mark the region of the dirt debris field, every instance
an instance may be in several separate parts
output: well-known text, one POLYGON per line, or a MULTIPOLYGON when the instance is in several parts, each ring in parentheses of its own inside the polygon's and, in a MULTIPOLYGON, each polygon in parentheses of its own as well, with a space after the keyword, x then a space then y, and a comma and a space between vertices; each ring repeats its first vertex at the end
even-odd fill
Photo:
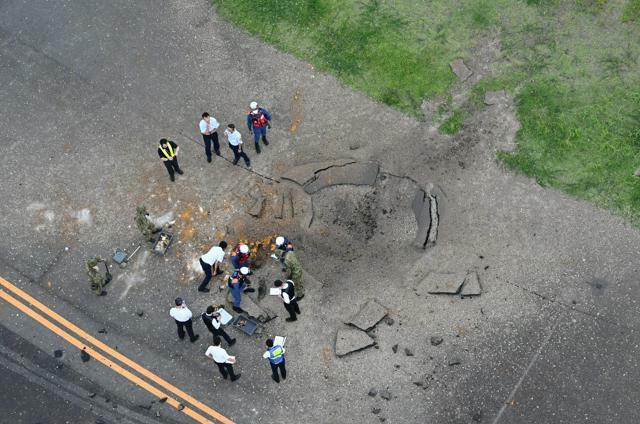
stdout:
MULTIPOLYGON (((461 133, 450 137, 437 132, 429 118, 423 123, 375 102, 220 20, 204 2, 111 2, 89 5, 11 0, 0 5, 0 84, 3 102, 0 124, 4 138, 0 274, 27 290, 31 289, 92 331, 107 329, 106 337, 137 360, 238 423, 374 423, 638 423, 638 354, 640 317, 638 267, 640 232, 610 213, 503 169, 495 162, 495 151, 510 148, 519 125, 510 96, 494 92, 461 133), (285 234, 295 242, 305 269, 306 293, 299 322, 285 323, 286 313, 280 301, 258 289, 246 302, 263 320, 259 335, 247 336, 231 328, 242 379, 230 386, 203 355, 210 338, 199 318, 194 326, 201 339, 193 345, 178 341, 168 311, 174 298, 181 295, 197 316, 210 304, 225 303, 220 277, 213 279, 209 295, 195 291, 202 276, 197 258, 220 240, 249 242, 265 251, 265 261, 252 279, 263 288, 282 275, 277 262, 267 257, 273 236, 285 234), (254 171, 230 164, 226 141, 220 140, 224 159, 206 162, 196 124, 205 109, 224 125, 233 121, 242 132, 254 171), (113 266, 114 279, 103 298, 92 295, 84 274, 84 260, 91 255, 110 256, 117 246, 132 251, 140 243, 143 247, 125 268, 113 266), (160 220, 172 221, 175 238, 166 256, 152 254, 133 224, 134 208, 142 203, 160 220), (274 115, 269 145, 257 156, 243 121, 247 103, 258 100, 274 115), (276 386, 261 355, 266 335, 287 335, 288 380, 276 386), (157 157, 156 141, 164 136, 180 144, 182 174, 172 184, 157 157), (444 287, 455 286, 452 294, 435 293, 444 287)), ((51 353, 61 342, 33 331, 3 304, 2 324, 51 353)), ((474 77, 491 70, 482 60, 500 45, 488 44, 479 59, 466 62, 474 77)), ((164 404, 152 403, 163 419, 189 422, 164 404)), ((104 385, 114 384, 107 371, 90 377, 104 385)), ((73 355, 62 358, 73 369, 83 366, 73 355)), ((456 96, 466 96, 464 80, 453 88, 456 96)), ((422 104, 424 112, 437 109, 436 100, 422 104)), ((136 389, 126 388, 129 397, 138 401, 136 389)))

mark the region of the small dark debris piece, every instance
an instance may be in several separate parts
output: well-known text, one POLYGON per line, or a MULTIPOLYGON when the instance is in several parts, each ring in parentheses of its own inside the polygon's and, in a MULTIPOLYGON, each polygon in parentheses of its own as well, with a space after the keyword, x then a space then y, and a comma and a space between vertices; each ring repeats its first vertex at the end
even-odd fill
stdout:
POLYGON ((94 398, 96 395, 96 393, 94 392, 92 392, 87 395, 91 398, 94 398))
POLYGON ((418 387, 423 387, 424 385, 424 383, 420 381, 415 381, 412 383, 418 387))
POLYGON ((461 364, 461 359, 457 357, 451 357, 448 362, 448 365, 451 366, 457 365, 461 364))
POLYGON ((178 410, 182 411, 185 407, 181 402, 178 406, 178 410))
POLYGON ((484 268, 484 270, 488 270, 489 269, 489 265, 486 265, 484 268))
POLYGON ((149 404, 147 405, 137 405, 142 409, 144 409, 148 411, 152 409, 153 404, 149 404))
POLYGON ((478 412, 472 415, 472 420, 475 422, 480 422, 482 419, 482 413, 478 412))
POLYGON ((388 388, 384 389, 380 392, 381 399, 382 398, 388 401, 388 399, 389 401, 392 397, 391 393, 388 388))
POLYGON ((91 358, 89 354, 83 349, 81 352, 81 358, 82 362, 88 362, 91 358))
POLYGON ((137 316, 142 317, 144 315, 144 311, 141 309, 137 309, 136 311, 136 315, 139 315, 137 316))
POLYGON ((398 368, 399 370, 400 366, 399 364, 395 364, 394 366, 397 370, 398 368))
POLYGON ((392 346, 392 349, 393 353, 397 353, 398 348, 398 344, 396 344, 392 346))
POLYGON ((372 387, 372 389, 371 387, 368 393, 369 396, 374 397, 376 396, 378 392, 377 393, 377 389, 372 387))
POLYGON ((390 326, 392 326, 395 322, 394 318, 388 317, 386 319, 386 324, 390 326))
POLYGON ((386 420, 386 418, 384 417, 378 417, 380 422, 385 422, 386 420))
POLYGON ((441 345, 439 344, 443 343, 443 338, 438 336, 432 336, 430 339, 430 341, 431 345, 436 346, 441 345))
POLYGON ((378 414, 381 412, 381 408, 373 407, 371 411, 372 413, 377 415, 378 414))
POLYGON ((101 328, 103 329, 98 330, 98 333, 104 334, 108 333, 107 332, 106 328, 101 328))
POLYGON ((405 355, 408 356, 414 356, 414 354, 412 350, 408 348, 405 348, 404 351, 405 355))
POLYGON ((481 259, 484 259, 484 256, 483 255, 479 255, 480 260, 481 259))
POLYGON ((162 397, 164 398, 160 398, 159 401, 161 403, 165 403, 168 399, 168 397, 162 397))
POLYGON ((576 300, 572 300, 572 304, 576 305, 577 304, 576 300))
POLYGON ((54 351, 54 357, 57 358, 61 358, 63 355, 63 350, 59 349, 58 349, 54 351))
POLYGON ((95 419, 95 424, 108 424, 101 418, 99 417, 95 419))

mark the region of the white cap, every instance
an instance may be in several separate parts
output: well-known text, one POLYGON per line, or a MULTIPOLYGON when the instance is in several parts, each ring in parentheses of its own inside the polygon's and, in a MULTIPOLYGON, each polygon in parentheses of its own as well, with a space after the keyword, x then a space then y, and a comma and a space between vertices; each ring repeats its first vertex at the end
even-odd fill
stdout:
POLYGON ((245 244, 241 244, 239 247, 240 254, 241 253, 245 254, 249 253, 249 247, 245 244))
POLYGON ((240 273, 243 275, 248 275, 249 273, 249 268, 247 267, 241 267, 240 269, 240 273))
POLYGON ((285 241, 284 237, 280 236, 278 236, 275 242, 276 246, 281 246, 283 245, 285 241))
POLYGON ((255 109, 259 108, 258 107, 258 106, 257 102, 253 101, 249 105, 252 110, 255 109))

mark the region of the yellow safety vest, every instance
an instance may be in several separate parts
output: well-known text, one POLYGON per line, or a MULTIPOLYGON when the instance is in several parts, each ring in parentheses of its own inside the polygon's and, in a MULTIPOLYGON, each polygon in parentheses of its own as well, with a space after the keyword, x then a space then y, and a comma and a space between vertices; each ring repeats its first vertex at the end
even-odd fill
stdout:
POLYGON ((168 149, 169 147, 170 156, 167 152, 161 145, 159 147, 167 159, 173 159, 174 155, 174 152, 170 143, 168 143, 168 149))

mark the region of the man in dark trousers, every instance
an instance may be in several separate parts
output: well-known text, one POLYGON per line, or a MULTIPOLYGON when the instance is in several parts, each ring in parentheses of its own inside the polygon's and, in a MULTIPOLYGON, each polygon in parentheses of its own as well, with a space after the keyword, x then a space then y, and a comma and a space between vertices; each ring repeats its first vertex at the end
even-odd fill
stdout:
POLYGON ((205 355, 214 361, 218 367, 220 372, 224 379, 230 376, 232 382, 240 378, 241 374, 234 374, 233 366, 231 366, 237 362, 235 356, 230 356, 224 349, 220 347, 221 341, 219 337, 215 336, 213 338, 213 345, 208 347, 205 353, 205 355))
POLYGON ((202 113, 202 119, 199 124, 199 129, 202 135, 204 143, 208 163, 212 162, 211 144, 213 144, 214 149, 216 156, 221 156, 217 131, 219 124, 217 120, 206 112, 202 113))
POLYGON ((243 143, 240 132, 236 130, 235 125, 233 124, 228 124, 228 128, 226 129, 224 133, 227 137, 228 141, 228 144, 234 155, 233 163, 235 166, 242 157, 247 168, 251 168, 250 159, 246 154, 243 149, 243 143))
POLYGON ((280 383, 280 378, 278 374, 278 368, 280 371, 280 373, 283 380, 286 379, 285 356, 284 357, 285 350, 283 346, 278 345, 274 345, 274 339, 269 339, 265 342, 268 349, 263 355, 263 358, 268 359, 271 367, 272 373, 272 378, 276 383, 280 383))
POLYGON ((205 313, 202 314, 202 319, 205 325, 213 335, 219 337, 223 337, 229 346, 231 346, 236 343, 236 339, 231 339, 230 337, 222 327, 222 324, 220 320, 220 313, 212 306, 208 306, 205 313))
POLYGON ((256 152, 258 155, 261 151, 259 142, 261 137, 265 146, 269 144, 266 136, 267 134, 267 128, 271 128, 271 117, 269 113, 266 109, 259 107, 257 102, 254 101, 250 103, 250 110, 247 116, 247 123, 250 133, 253 133, 256 152))
POLYGON ((209 292, 210 290, 208 287, 210 281, 212 277, 223 273, 224 271, 220 268, 225 256, 225 250, 227 247, 226 241, 221 241, 218 245, 211 248, 207 253, 200 257, 199 261, 205 276, 198 288, 198 291, 203 292, 209 292))
POLYGON ((280 295, 283 300, 285 308, 291 317, 285 319, 288 322, 290 322, 298 320, 296 314, 301 314, 296 298, 294 284, 292 280, 287 280, 283 283, 281 280, 277 280, 273 283, 275 287, 280 288, 280 295))
POLYGON ((192 327, 192 313, 187 307, 185 303, 182 298, 175 298, 175 307, 170 309, 170 316, 175 320, 177 327, 178 335, 181 340, 185 338, 185 327, 192 343, 199 339, 199 335, 194 335, 192 327))
POLYGON ((182 175, 183 173, 178 164, 178 160, 179 146, 172 141, 168 141, 168 140, 164 138, 160 140, 158 149, 158 153, 160 158, 163 162, 169 174, 171 181, 175 181, 174 172, 182 175))

